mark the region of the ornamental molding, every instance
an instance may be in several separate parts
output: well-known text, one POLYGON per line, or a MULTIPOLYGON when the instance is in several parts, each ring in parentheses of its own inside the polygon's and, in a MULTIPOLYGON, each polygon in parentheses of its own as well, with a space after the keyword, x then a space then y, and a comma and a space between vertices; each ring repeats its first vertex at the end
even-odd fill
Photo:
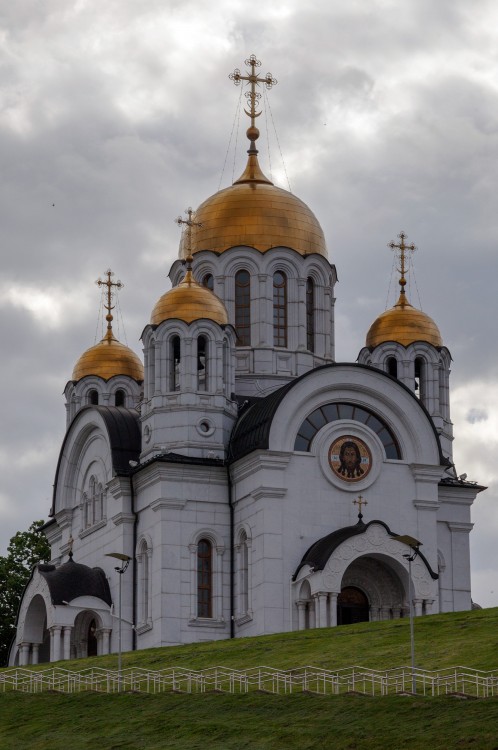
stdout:
POLYGON ((182 510, 189 501, 187 499, 173 498, 159 498, 152 502, 149 507, 150 507, 152 511, 156 512, 160 511, 164 509, 177 509, 182 510))

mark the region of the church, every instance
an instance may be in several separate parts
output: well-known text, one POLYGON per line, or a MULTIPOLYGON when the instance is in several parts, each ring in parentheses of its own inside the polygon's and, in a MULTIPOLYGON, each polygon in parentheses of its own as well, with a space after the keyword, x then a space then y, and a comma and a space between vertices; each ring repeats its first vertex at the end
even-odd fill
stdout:
POLYGON ((9 664, 26 665, 112 652, 325 627, 407 617, 412 606, 415 615, 471 609, 469 542, 472 502, 483 487, 458 474, 453 463, 450 406, 450 354, 433 319, 410 303, 406 293, 408 255, 414 248, 402 232, 393 244, 399 275, 399 301, 372 321, 356 363, 336 362, 334 326, 336 267, 329 261, 323 230, 310 208, 293 194, 273 184, 260 167, 257 148, 260 89, 276 83, 271 74, 258 75, 259 60, 249 57, 245 75, 237 68, 229 78, 246 88, 249 143, 247 165, 239 178, 178 220, 183 228, 179 254, 169 273, 172 286, 144 313, 143 360, 114 336, 112 309, 119 286, 110 270, 100 283, 106 290, 107 330, 102 340, 81 355, 64 390, 68 424, 56 468, 51 512, 43 530, 51 546, 52 561, 35 566, 21 602, 9 664))

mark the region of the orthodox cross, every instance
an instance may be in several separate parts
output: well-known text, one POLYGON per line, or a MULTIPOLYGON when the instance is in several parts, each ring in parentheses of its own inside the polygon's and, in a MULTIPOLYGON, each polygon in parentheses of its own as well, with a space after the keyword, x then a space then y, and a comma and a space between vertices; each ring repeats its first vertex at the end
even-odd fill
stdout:
POLYGON ((251 128, 255 128, 255 118, 259 116, 262 112, 256 112, 258 102, 261 97, 260 93, 256 92, 256 86, 260 83, 264 84, 267 89, 271 89, 273 85, 277 85, 277 80, 273 77, 271 73, 267 73, 265 77, 257 77, 256 68, 261 66, 261 63, 254 54, 244 61, 246 65, 251 67, 251 72, 244 76, 237 67, 228 77, 234 81, 235 85, 239 85, 243 81, 247 81, 250 85, 250 90, 245 95, 249 102, 250 107, 250 111, 244 110, 247 115, 251 118, 251 128))
POLYGON ((125 285, 119 280, 115 282, 111 281, 111 279, 114 275, 110 268, 105 273, 107 276, 107 280, 98 279, 95 283, 100 287, 107 286, 107 301, 104 305, 107 311, 106 319, 108 332, 112 330, 112 324, 113 317, 111 313, 115 306, 112 304, 113 294, 112 290, 113 286, 117 290, 122 289, 125 285))
POLYGON ((192 227, 202 227, 202 223, 193 221, 195 214, 190 206, 185 212, 189 218, 183 219, 180 215, 174 220, 180 227, 185 224, 186 230, 185 229, 186 236, 186 246, 184 250, 185 258, 189 271, 192 263, 192 250, 191 246, 192 232, 192 227))
POLYGON ((405 294, 404 288, 406 284, 405 272, 406 272, 405 262, 406 258, 406 251, 410 251, 413 253, 418 248, 413 244, 407 245, 405 242, 406 235, 402 231, 398 236, 400 240, 400 243, 396 243, 392 242, 388 243, 388 247, 395 251, 398 250, 399 252, 401 266, 398 270, 401 276, 399 283, 401 287, 401 294, 405 294))
POLYGON ((352 501, 353 503, 359 506, 359 512, 358 516, 360 520, 362 519, 363 515, 361 511, 363 506, 367 505, 368 503, 360 494, 357 499, 352 501))

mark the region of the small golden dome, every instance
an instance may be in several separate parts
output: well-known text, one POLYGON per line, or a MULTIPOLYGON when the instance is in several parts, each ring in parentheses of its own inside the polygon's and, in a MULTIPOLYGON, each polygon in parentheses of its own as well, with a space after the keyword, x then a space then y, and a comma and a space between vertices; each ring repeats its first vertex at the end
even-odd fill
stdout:
POLYGON ((163 294, 156 304, 151 315, 151 325, 158 325, 162 322, 169 319, 179 319, 189 324, 195 320, 202 319, 208 319, 225 326, 228 322, 228 313, 223 303, 212 291, 196 282, 189 266, 182 281, 175 287, 163 294))
POLYGON ((74 368, 72 376, 72 381, 78 381, 87 376, 91 375, 100 377, 106 381, 117 375, 124 375, 130 377, 139 382, 144 380, 144 368, 138 356, 128 347, 121 343, 113 336, 112 329, 108 329, 106 335, 101 341, 84 352, 78 360, 74 368))
POLYGON ((390 341, 406 346, 417 341, 426 342, 438 348, 443 346, 441 334, 435 322, 425 313, 409 304, 403 289, 398 300, 394 307, 378 316, 368 331, 366 339, 366 346, 372 350, 380 344, 390 341))
MULTIPOLYGON (((196 221, 200 223, 192 237, 192 253, 207 250, 221 253, 235 246, 250 246, 262 252, 278 246, 290 247, 302 255, 315 253, 327 257, 325 238, 317 218, 304 202, 289 192, 276 186, 264 175, 259 166, 256 153, 249 153, 248 163, 241 177, 231 186, 216 193, 201 204, 196 213, 196 221)), ((186 257, 186 249, 181 242, 180 257, 186 257)))

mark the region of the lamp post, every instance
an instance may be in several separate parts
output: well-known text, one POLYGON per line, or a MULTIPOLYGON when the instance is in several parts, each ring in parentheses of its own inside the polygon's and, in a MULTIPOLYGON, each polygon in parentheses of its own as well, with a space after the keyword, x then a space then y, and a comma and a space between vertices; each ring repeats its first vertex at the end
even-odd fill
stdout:
POLYGON ((422 543, 416 539, 408 535, 397 535, 392 538, 410 547, 411 553, 406 553, 402 556, 408 561, 408 569, 409 581, 408 590, 410 613, 410 635, 411 657, 412 689, 413 694, 416 694, 415 659, 414 623, 414 611, 412 585, 412 580, 411 565, 413 561, 419 553, 419 548, 422 543))
POLYGON ((115 571, 119 574, 118 603, 118 618, 119 622, 118 629, 118 692, 121 692, 121 676, 122 654, 122 576, 128 568, 131 558, 130 556, 122 553, 109 553, 105 555, 121 561, 121 567, 115 567, 115 571))

